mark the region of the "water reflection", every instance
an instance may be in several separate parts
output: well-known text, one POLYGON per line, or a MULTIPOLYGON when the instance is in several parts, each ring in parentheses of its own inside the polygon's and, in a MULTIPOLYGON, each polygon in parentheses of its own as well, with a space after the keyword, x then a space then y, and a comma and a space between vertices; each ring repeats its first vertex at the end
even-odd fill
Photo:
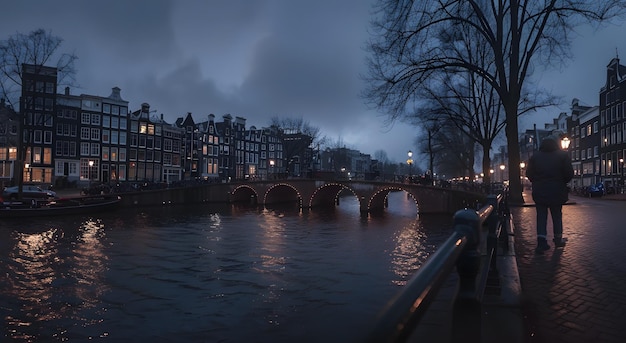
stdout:
POLYGON ((95 219, 72 217, 42 224, 40 220, 29 230, 18 224, 0 230, 0 310, 6 313, 4 338, 25 342, 82 341, 103 337, 115 341, 131 341, 138 336, 148 341, 208 341, 337 342, 354 341, 354 337, 425 260, 436 244, 436 239, 450 232, 436 227, 425 226, 431 219, 418 216, 414 201, 401 192, 390 194, 389 207, 382 216, 360 217, 358 199, 351 197, 343 198, 338 208, 301 211, 292 207, 266 209, 235 207, 192 206, 147 208, 137 211, 126 209, 95 219))
POLYGON ((62 339, 67 330, 67 322, 70 317, 74 324, 88 325, 99 320, 90 313, 89 319, 81 314, 85 309, 96 307, 106 289, 102 276, 106 270, 106 255, 103 251, 104 247, 102 242, 104 231, 102 223, 89 219, 76 228, 51 228, 37 232, 26 232, 13 231, 10 242, 12 246, 5 262, 5 274, 1 283, 3 293, 11 303, 7 307, 10 311, 5 318, 7 327, 7 337, 20 341, 31 341, 44 338, 62 339), (51 325, 45 323, 56 323, 51 325))

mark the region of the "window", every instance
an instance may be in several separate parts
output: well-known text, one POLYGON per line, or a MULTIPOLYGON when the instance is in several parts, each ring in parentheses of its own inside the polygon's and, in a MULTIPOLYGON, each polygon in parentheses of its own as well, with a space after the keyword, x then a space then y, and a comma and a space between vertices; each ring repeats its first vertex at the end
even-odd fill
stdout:
POLYGON ((82 142, 84 143, 80 143, 80 154, 84 156, 89 156, 89 143, 82 142))
POLYGON ((112 117, 111 120, 112 118, 111 124, 111 128, 112 128, 116 129, 119 128, 119 117, 112 117))
POLYGON ((110 141, 110 131, 108 130, 102 130, 102 142, 105 143, 109 143, 110 141))
POLYGON ((91 120, 90 114, 88 113, 83 112, 81 116, 81 124, 86 124, 86 125, 90 124, 91 120))
POLYGON ((119 148, 119 161, 126 161, 126 148, 119 148))
POLYGON ((109 160, 109 148, 107 147, 102 147, 102 160, 107 161, 109 160))
POLYGON ((92 114, 91 117, 91 124, 94 125, 100 125, 101 123, 101 118, 99 114, 92 114))
POLYGON ((90 128, 86 127, 81 127, 81 137, 79 137, 83 140, 88 140, 90 137, 90 128))
POLYGON ((100 156, 100 144, 96 143, 91 143, 91 148, 90 146, 91 151, 91 155, 94 156, 100 156))
POLYGON ((596 120, 593 124, 593 133, 597 133, 599 128, 598 121, 596 120))
POLYGON ((127 128, 127 120, 124 118, 120 118, 119 121, 119 128, 122 130, 126 130, 127 128))
POLYGON ((107 114, 110 114, 111 112, 111 106, 112 105, 104 103, 106 104, 103 104, 103 112, 107 114))
POLYGON ((166 165, 171 165, 172 161, 172 154, 170 153, 164 153, 163 156, 163 164, 166 165))
POLYGON ((114 147, 112 147, 111 150, 110 160, 113 161, 117 161, 118 155, 118 148, 114 147))
POLYGON ((41 143, 42 141, 42 131, 40 130, 35 130, 33 134, 33 142, 36 143, 41 143))
POLYGON ((54 120, 52 118, 52 114, 48 113, 44 113, 43 118, 43 125, 48 127, 52 127, 52 125, 54 122, 54 120))
POLYGON ((587 130, 587 131, 586 135, 589 136, 592 134, 592 128, 591 124, 590 124, 586 126, 587 130))
POLYGON ((91 131, 91 140, 101 141, 100 140, 100 129, 94 128, 92 128, 91 131))
POLYGON ((45 105, 44 109, 47 111, 53 111, 53 99, 49 98, 45 98, 47 99, 44 99, 45 103, 45 105))
POLYGON ((126 145, 127 143, 127 137, 126 132, 119 132, 119 144, 122 145, 126 145))
POLYGON ((44 131, 44 143, 47 144, 52 144, 52 131, 44 131))
POLYGON ((118 144, 118 131, 114 130, 112 130, 111 133, 111 143, 114 144, 118 144))
POLYGON ((109 128, 111 125, 111 117, 106 115, 105 114, 102 118, 102 126, 106 128, 109 128))

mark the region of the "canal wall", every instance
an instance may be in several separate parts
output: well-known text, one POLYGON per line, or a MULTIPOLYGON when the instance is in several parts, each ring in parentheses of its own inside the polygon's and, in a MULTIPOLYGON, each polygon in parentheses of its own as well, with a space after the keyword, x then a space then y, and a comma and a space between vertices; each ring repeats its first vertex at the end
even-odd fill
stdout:
POLYGON ((199 185, 194 187, 174 188, 151 190, 145 190, 120 194, 121 198, 121 203, 123 207, 149 206, 162 205, 169 205, 191 203, 226 203, 230 202, 230 189, 231 185, 225 184, 208 184, 206 185, 199 185))

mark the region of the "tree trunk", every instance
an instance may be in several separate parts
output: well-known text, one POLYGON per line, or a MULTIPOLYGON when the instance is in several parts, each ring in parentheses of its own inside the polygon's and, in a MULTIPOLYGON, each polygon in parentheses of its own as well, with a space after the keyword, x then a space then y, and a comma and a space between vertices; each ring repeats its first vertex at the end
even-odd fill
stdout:
POLYGON ((490 175, 491 163, 490 153, 491 147, 491 143, 486 145, 482 145, 483 153, 482 163, 483 177, 483 188, 485 192, 491 192, 491 173, 490 175))
POLYGON ((509 203, 516 204, 522 204, 523 202, 521 176, 519 164, 520 164, 520 158, 517 113, 517 106, 510 106, 505 105, 505 110, 507 119, 507 123, 505 130, 507 138, 508 158, 509 184, 509 203))

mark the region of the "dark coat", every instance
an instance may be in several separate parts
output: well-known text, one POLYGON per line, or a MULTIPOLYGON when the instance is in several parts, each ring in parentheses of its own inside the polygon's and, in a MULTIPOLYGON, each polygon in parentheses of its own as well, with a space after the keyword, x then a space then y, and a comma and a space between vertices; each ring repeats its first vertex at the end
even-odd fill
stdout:
POLYGON ((529 161, 526 175, 532 183, 532 195, 535 203, 550 206, 564 204, 568 199, 568 194, 567 183, 573 178, 574 173, 571 161, 567 152, 560 150, 558 144, 554 138, 550 137, 542 141, 539 151, 535 152, 529 161))

